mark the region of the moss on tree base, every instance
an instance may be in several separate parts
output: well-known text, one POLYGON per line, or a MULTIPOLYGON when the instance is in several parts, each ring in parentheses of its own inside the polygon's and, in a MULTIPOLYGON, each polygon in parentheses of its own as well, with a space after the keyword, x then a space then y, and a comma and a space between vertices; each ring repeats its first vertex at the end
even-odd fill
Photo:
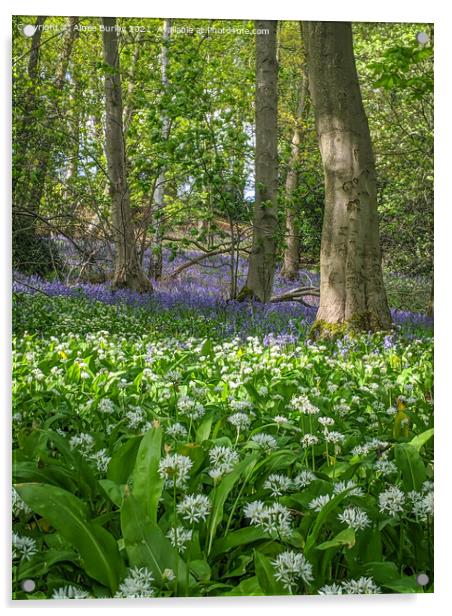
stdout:
POLYGON ((381 325, 379 320, 372 318, 367 314, 360 315, 358 314, 346 321, 332 323, 324 320, 316 320, 310 328, 309 337, 311 340, 322 339, 335 339, 343 337, 346 335, 351 336, 355 336, 364 332, 389 331, 391 327, 381 325))

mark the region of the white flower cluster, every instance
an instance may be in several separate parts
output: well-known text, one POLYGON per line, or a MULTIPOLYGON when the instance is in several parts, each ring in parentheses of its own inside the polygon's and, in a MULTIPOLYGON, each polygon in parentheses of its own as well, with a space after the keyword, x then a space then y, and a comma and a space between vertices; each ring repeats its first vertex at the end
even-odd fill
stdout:
POLYGON ((211 509, 211 503, 207 496, 200 494, 193 494, 191 495, 186 495, 181 502, 177 504, 177 511, 183 519, 188 521, 193 524, 203 520, 204 522, 211 509))
POLYGON ((108 465, 111 459, 106 449, 104 448, 97 451, 94 451, 95 440, 90 434, 84 433, 83 433, 72 436, 69 442, 71 449, 77 449, 79 452, 86 460, 94 462, 99 472, 103 474, 107 472, 108 465))
POLYGON ((174 454, 166 456, 160 460, 158 470, 160 477, 164 479, 164 483, 165 487, 184 487, 189 475, 189 472, 193 464, 191 459, 189 457, 178 454, 174 454))
POLYGON ((209 471, 209 474, 213 479, 218 480, 226 474, 232 471, 239 460, 239 455, 233 448, 217 445, 212 448, 209 452, 209 457, 212 467, 209 471))
POLYGON ((392 517, 396 517, 404 510, 405 500, 405 494, 396 486, 391 486, 379 495, 379 509, 381 513, 387 512, 392 517))
POLYGON ((275 438, 271 435, 263 432, 261 432, 252 436, 250 440, 255 443, 261 448, 265 450, 271 450, 277 448, 277 442, 275 438))
POLYGON ((89 592, 72 585, 67 585, 54 590, 51 598, 55 600, 81 599, 85 599, 90 598, 89 592))
POLYGON ((294 477, 292 479, 292 483, 296 489, 302 489, 306 487, 313 481, 317 479, 316 475, 312 471, 308 470, 303 470, 294 477))
POLYGON ((200 419, 205 413, 205 409, 203 405, 198 401, 188 396, 184 395, 180 396, 177 402, 177 407, 180 414, 192 420, 200 419))
POLYGON ((253 403, 247 400, 243 400, 231 399, 229 401, 229 405, 233 410, 238 411, 251 411, 253 408, 253 403))
POLYGON ((172 424, 166 429, 166 433, 171 437, 176 440, 180 440, 184 439, 187 435, 187 431, 186 427, 182 424, 178 422, 176 422, 172 424))
POLYGON ((341 493, 347 491, 349 496, 364 496, 364 492, 361 487, 357 486, 357 485, 352 479, 347 481, 341 481, 333 483, 333 493, 336 495, 341 493))
POLYGON ((30 560, 33 555, 37 553, 36 540, 30 537, 26 536, 20 536, 14 532, 12 535, 12 558, 15 559, 19 558, 21 562, 30 560))
POLYGON ((357 507, 348 507, 341 513, 338 516, 339 521, 346 524, 350 528, 356 531, 365 529, 366 527, 370 526, 370 519, 365 511, 357 507))
POLYGON ((325 427, 329 426, 333 426, 335 423, 334 419, 330 417, 323 417, 323 416, 318 418, 318 422, 323 426, 325 427))
POLYGON ((290 491, 296 491, 304 488, 317 478, 311 470, 303 470, 292 478, 288 477, 287 475, 276 473, 269 475, 263 485, 264 489, 270 490, 272 497, 278 497, 290 491))
POLYGON ((281 537, 289 537, 292 533, 292 529, 290 524, 291 520, 291 515, 288 508, 278 503, 267 506, 261 501, 257 500, 247 504, 244 509, 244 516, 250 519, 250 523, 261 527, 272 536, 281 537))
POLYGON ((145 410, 138 406, 133 406, 126 412, 125 416, 127 421, 127 426, 132 430, 146 430, 151 425, 147 420, 147 416, 145 410))
POLYGON ((285 475, 279 474, 271 474, 266 480, 263 485, 264 489, 270 490, 272 496, 275 497, 281 496, 286 493, 292 488, 293 484, 291 478, 285 475))
POLYGON ((109 415, 114 414, 115 410, 115 406, 111 400, 107 398, 102 398, 98 405, 98 411, 103 414, 109 415))
POLYGON ((340 584, 334 583, 331 585, 325 585, 318 590, 318 594, 323 595, 361 594, 376 594, 381 593, 381 589, 376 584, 374 580, 370 577, 361 577, 356 580, 345 580, 340 584))
POLYGON ((393 461, 388 460, 384 458, 381 458, 375 462, 374 466, 375 470, 381 473, 382 475, 386 476, 397 473, 398 469, 396 465, 393 461))
POLYGON ((407 494, 407 498, 411 506, 411 512, 417 521, 422 522, 426 522, 428 518, 433 516, 434 512, 434 500, 433 485, 429 482, 424 482, 421 492, 415 491, 411 491, 407 494))
POLYGON ((103 448, 92 454, 89 458, 96 464, 97 468, 100 473, 106 473, 107 471, 108 465, 112 457, 108 455, 107 450, 103 448))
POLYGON ((154 596, 154 591, 152 584, 154 578, 147 568, 144 567, 140 568, 136 567, 129 569, 128 574, 120 585, 118 590, 115 595, 115 598, 148 598, 154 596))
POLYGON ((82 456, 86 457, 90 456, 93 451, 95 443, 94 439, 91 434, 85 433, 81 433, 71 437, 69 442, 71 449, 77 449, 82 456))
POLYGON ((286 425, 290 423, 287 417, 280 415, 275 415, 273 419, 274 423, 275 423, 279 426, 281 426, 286 425))
POLYGON ((385 449, 389 443, 381 440, 377 438, 374 438, 369 441, 361 445, 354 447, 351 451, 352 455, 360 456, 364 456, 368 455, 372 451, 379 449, 385 449))
POLYGON ((301 395, 299 396, 295 396, 291 398, 290 404, 291 408, 302 413, 302 414, 313 415, 317 414, 321 411, 316 406, 312 404, 306 395, 301 395))
POLYGON ((230 423, 236 428, 238 432, 245 429, 249 427, 251 423, 251 420, 247 414, 240 412, 238 412, 231 415, 227 418, 230 423))
POLYGON ((332 498, 332 496, 328 494, 324 494, 326 495, 321 495, 311 500, 308 505, 309 508, 312 509, 317 512, 321 511, 321 510, 325 505, 329 503, 332 498))
POLYGON ((318 444, 319 440, 317 436, 309 433, 305 433, 301 439, 301 446, 304 448, 318 444))
POLYGON ((279 581, 291 592, 296 588, 300 580, 307 584, 313 580, 312 564, 305 558, 304 554, 288 550, 279 554, 272 563, 275 570, 274 578, 279 581))
POLYGON ((12 491, 12 510, 13 516, 17 517, 21 514, 30 514, 31 510, 22 498, 15 489, 13 486, 12 491))
POLYGON ((186 544, 192 539, 192 529, 187 529, 181 526, 177 526, 169 529, 167 536, 171 543, 173 547, 179 551, 180 553, 184 552, 187 546, 186 544))

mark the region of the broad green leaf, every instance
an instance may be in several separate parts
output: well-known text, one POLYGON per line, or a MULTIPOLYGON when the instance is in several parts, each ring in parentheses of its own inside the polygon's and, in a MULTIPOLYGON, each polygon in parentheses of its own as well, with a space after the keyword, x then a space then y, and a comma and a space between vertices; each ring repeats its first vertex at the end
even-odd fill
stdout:
POLYGON ((257 578, 257 576, 253 576, 242 581, 238 586, 234 587, 231 591, 223 593, 224 596, 254 596, 265 595, 265 593, 261 587, 257 578))
POLYGON ((131 478, 132 480, 132 492, 135 500, 141 505, 153 524, 157 523, 157 510, 163 487, 164 480, 160 476, 158 472, 158 468, 161 457, 162 437, 162 429, 159 427, 150 429, 144 436, 140 444, 131 478))
POLYGON ((121 486, 110 480, 106 479, 102 480, 99 480, 99 483, 111 501, 118 507, 120 507, 124 496, 125 485, 121 486))
POLYGON ((349 496, 348 491, 345 491, 335 496, 318 512, 313 525, 306 539, 305 552, 306 556, 315 546, 316 541, 319 534, 329 515, 336 509, 343 500, 349 496))
POLYGON ((401 471, 405 487, 409 491, 413 490, 420 491, 422 484, 426 479, 426 472, 424 463, 418 451, 411 445, 407 443, 395 445, 394 450, 395 461, 398 467, 401 471))
POLYGON ((348 528, 339 533, 332 539, 322 543, 315 547, 318 550, 326 550, 333 547, 346 546, 349 548, 353 547, 356 539, 354 529, 348 528))
POLYGON ((141 436, 129 438, 113 455, 108 466, 107 473, 107 478, 118 484, 125 484, 129 478, 135 464, 137 454, 142 438, 141 436))
POLYGON ((211 569, 209 565, 206 560, 202 559, 198 559, 196 560, 191 560, 189 564, 190 571, 194 574, 197 579, 204 581, 209 581, 211 577, 211 569))
POLYGON ((153 574, 159 584, 162 579, 162 572, 167 568, 173 569, 177 575, 177 585, 179 594, 185 594, 186 588, 186 565, 158 525, 152 523, 143 510, 142 505, 129 493, 123 500, 121 511, 121 527, 125 545, 131 566, 140 567, 147 567, 153 574))
POLYGON ((255 569, 260 587, 264 590, 266 595, 280 595, 287 594, 282 584, 274 578, 275 570, 267 556, 256 550, 255 549, 254 554, 255 569))
POLYGON ((75 496, 63 489, 48 484, 28 483, 30 484, 16 484, 16 490, 31 509, 43 517, 79 552, 83 562, 83 567, 88 575, 108 587, 112 592, 116 590, 123 575, 124 569, 115 538, 106 530, 89 519, 87 505, 75 496))
POLYGON ((258 458, 257 454, 252 454, 240 462, 231 473, 227 474, 215 488, 212 492, 212 511, 210 517, 208 533, 209 540, 208 543, 208 553, 210 553, 217 528, 223 517, 223 510, 224 504, 229 494, 239 480, 245 473, 253 468, 258 458))
POLYGON ((18 567, 16 577, 17 581, 32 578, 38 578, 47 575, 52 566, 64 561, 79 564, 79 557, 77 553, 73 551, 67 551, 51 549, 35 555, 28 561, 21 563, 18 567))
POLYGON ((254 542, 269 539, 269 535, 261 529, 257 527, 246 527, 229 533, 224 537, 217 539, 212 546, 212 556, 216 556, 240 546, 244 546, 254 542))
POLYGON ((410 445, 415 448, 419 453, 421 449, 425 444, 426 444, 431 437, 433 437, 434 432, 434 428, 431 428, 416 436, 409 442, 409 446, 410 445))
POLYGON ((196 431, 195 440, 197 443, 201 443, 204 441, 209 439, 210 433, 212 428, 212 424, 215 416, 215 412, 213 412, 206 415, 203 419, 201 423, 196 431))

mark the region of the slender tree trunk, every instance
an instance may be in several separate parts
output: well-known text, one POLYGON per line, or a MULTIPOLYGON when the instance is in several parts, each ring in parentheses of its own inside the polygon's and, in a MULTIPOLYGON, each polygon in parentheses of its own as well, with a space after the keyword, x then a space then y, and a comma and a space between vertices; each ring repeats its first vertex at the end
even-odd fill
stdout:
POLYGON ((295 121, 295 126, 291 146, 291 150, 285 186, 285 191, 286 209, 285 213, 286 235, 286 245, 283 257, 283 266, 281 272, 282 276, 290 280, 295 280, 298 274, 300 263, 300 243, 299 230, 297 221, 299 213, 299 209, 294 201, 294 196, 298 183, 298 179, 300 159, 301 127, 301 122, 305 111, 308 88, 308 81, 307 76, 303 73, 300 90, 300 98, 295 121))
MULTIPOLYGON (((44 191, 47 175, 52 153, 52 145, 51 140, 52 134, 53 120, 50 120, 46 127, 44 136, 38 152, 39 156, 35 162, 32 175, 33 179, 29 184, 28 197, 27 204, 28 210, 39 209, 44 191)), ((64 37, 62 50, 54 84, 54 94, 52 115, 57 118, 60 108, 60 97, 66 80, 66 76, 73 47, 78 31, 75 27, 78 21, 78 17, 69 17, 66 22, 66 32, 64 37)))
POLYGON ((391 318, 383 282, 377 210, 375 166, 367 118, 363 106, 354 57, 351 24, 346 22, 305 22, 303 30, 308 60, 309 86, 315 110, 316 124, 325 177, 325 206, 320 259, 321 278, 320 289, 320 304, 313 331, 327 334, 338 329, 332 326, 340 324, 362 330, 383 330, 391 327, 391 318))
POLYGON ((112 284, 113 288, 127 287, 140 292, 150 291, 152 287, 142 270, 138 258, 130 200, 130 194, 126 174, 125 148, 123 130, 123 113, 118 42, 116 27, 116 18, 103 17, 102 21, 104 62, 108 67, 108 71, 105 76, 106 148, 112 206, 112 219, 115 242, 115 267, 112 284))
POLYGON ((432 317, 434 316, 434 279, 432 275, 432 279, 430 293, 429 301, 427 311, 427 316, 432 317))
MULTIPOLYGON (((34 217, 25 213, 23 216, 21 211, 26 205, 29 184, 28 179, 31 174, 31 164, 29 151, 33 149, 34 137, 37 132, 33 120, 33 115, 36 111, 37 101, 37 82, 42 32, 42 27, 46 20, 46 16, 38 16, 35 23, 35 30, 32 36, 28 66, 28 73, 29 83, 20 115, 12 125, 18 127, 13 139, 14 151, 14 163, 12 172, 12 189, 14 209, 13 213, 15 218, 16 225, 23 231, 34 235, 36 221, 34 217)), ((16 232, 20 229, 12 229, 16 232)))
POLYGON ((242 300, 249 298, 267 302, 271 296, 275 269, 278 227, 277 208, 278 173, 277 142, 277 75, 278 69, 276 57, 276 37, 277 21, 255 21, 257 32, 256 39, 256 118, 255 177, 255 203, 253 217, 253 237, 246 284, 237 297, 242 300))
MULTIPOLYGON (((157 181, 154 194, 154 231, 153 244, 151 252, 149 269, 151 277, 158 279, 162 278, 163 259, 162 240, 163 232, 162 217, 165 204, 166 182, 166 168, 162 165, 157 181)), ((161 53, 161 76, 162 92, 164 95, 168 87, 167 69, 168 65, 168 47, 170 39, 171 29, 171 19, 165 19, 163 23, 163 37, 161 53)), ((163 113, 162 120, 162 140, 167 141, 169 137, 170 125, 168 117, 163 113)))
POLYGON ((37 237, 37 216, 38 210, 35 204, 29 202, 29 191, 33 176, 33 153, 36 149, 40 140, 40 129, 36 125, 36 118, 40 101, 39 96, 39 65, 42 30, 46 17, 39 15, 36 19, 34 33, 32 37, 28 65, 28 84, 23 100, 13 98, 13 156, 12 179, 12 254, 14 267, 32 273, 44 273, 44 262, 46 258, 37 237))

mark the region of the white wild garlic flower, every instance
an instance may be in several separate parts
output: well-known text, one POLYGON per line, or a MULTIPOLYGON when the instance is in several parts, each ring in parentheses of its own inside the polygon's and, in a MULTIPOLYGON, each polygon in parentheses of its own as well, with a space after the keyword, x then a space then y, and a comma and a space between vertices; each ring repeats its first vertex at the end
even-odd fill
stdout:
POLYGON ((285 588, 291 592, 296 588, 301 579, 305 584, 309 584, 313 579, 312 564, 305 558, 304 554, 291 551, 290 549, 279 554, 272 563, 275 570, 274 578, 283 584, 285 588))
POLYGON ((189 472, 193 464, 191 459, 189 457, 178 454, 171 454, 173 455, 168 455, 160 460, 158 470, 160 477, 164 479, 165 487, 183 487, 188 479, 189 472))

